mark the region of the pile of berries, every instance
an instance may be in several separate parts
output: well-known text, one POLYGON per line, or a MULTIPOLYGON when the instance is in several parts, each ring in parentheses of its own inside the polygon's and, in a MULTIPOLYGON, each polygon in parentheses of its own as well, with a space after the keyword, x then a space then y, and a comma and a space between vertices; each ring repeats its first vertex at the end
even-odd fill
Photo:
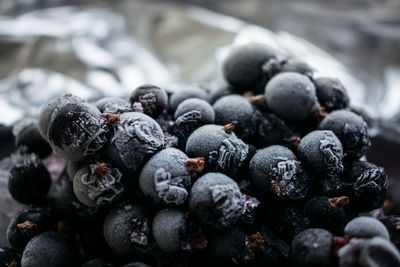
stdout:
POLYGON ((400 216, 390 215, 380 220, 361 215, 382 207, 385 201, 387 186, 387 176, 382 168, 366 161, 364 156, 370 144, 366 121, 350 109, 348 93, 339 80, 330 78, 313 78, 314 70, 303 62, 282 57, 266 45, 249 44, 233 48, 223 65, 223 73, 228 85, 215 91, 189 86, 168 95, 165 89, 152 85, 143 85, 133 91, 129 99, 107 98, 91 103, 72 95, 62 95, 45 104, 41 109, 38 120, 19 125, 16 135, 17 152, 13 155, 8 187, 14 199, 26 205, 26 209, 11 222, 7 232, 10 248, 0 249, 0 266, 26 267, 103 266, 300 266, 400 266, 400 216), (53 183, 42 160, 54 152, 66 160, 66 168, 59 179, 53 183))

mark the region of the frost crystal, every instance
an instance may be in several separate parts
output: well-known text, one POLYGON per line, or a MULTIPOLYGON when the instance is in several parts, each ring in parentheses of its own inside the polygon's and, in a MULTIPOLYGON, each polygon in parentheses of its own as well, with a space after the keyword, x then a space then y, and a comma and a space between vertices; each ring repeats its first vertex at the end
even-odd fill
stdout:
POLYGON ((147 219, 145 218, 134 218, 130 220, 132 224, 132 229, 130 234, 130 238, 131 242, 137 245, 144 246, 148 245, 148 237, 150 229, 149 228, 149 224, 147 219))
POLYGON ((369 190, 367 189, 372 189, 377 190, 375 189, 381 188, 381 190, 385 190, 386 186, 386 179, 382 176, 384 176, 384 173, 383 168, 372 168, 374 169, 369 169, 364 171, 356 180, 353 185, 355 195, 362 195, 364 191, 369 190))
POLYGON ((232 223, 236 221, 243 213, 245 209, 246 201, 245 196, 241 194, 239 188, 234 184, 223 184, 219 185, 214 185, 210 187, 211 196, 213 201, 216 205, 216 209, 222 216, 218 219, 222 225, 227 226, 232 223))
POLYGON ((165 203, 178 205, 184 203, 188 195, 188 191, 184 188, 190 183, 190 176, 181 176, 171 177, 171 174, 163 168, 159 168, 154 174, 154 180, 155 188, 157 192, 159 198, 163 200, 165 203))
POLYGON ((324 161, 327 168, 328 174, 329 175, 331 175, 343 172, 343 165, 341 159, 341 147, 335 141, 332 136, 325 136, 324 138, 320 140, 320 145, 319 147, 321 152, 324 156, 324 161))
POLYGON ((186 137, 198 127, 198 124, 201 119, 201 113, 200 111, 195 109, 185 113, 177 118, 175 122, 175 124, 174 133, 178 136, 182 137, 186 137))
POLYGON ((158 102, 154 93, 148 93, 140 96, 139 97, 139 101, 141 104, 144 110, 145 111, 149 113, 157 109, 156 103, 158 102))

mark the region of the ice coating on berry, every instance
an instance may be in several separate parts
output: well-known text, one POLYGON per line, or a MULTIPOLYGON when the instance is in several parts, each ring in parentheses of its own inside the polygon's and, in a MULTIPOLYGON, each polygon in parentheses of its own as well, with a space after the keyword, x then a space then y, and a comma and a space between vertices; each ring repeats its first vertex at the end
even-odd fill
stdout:
POLYGON ((186 137, 190 135, 198 126, 202 118, 201 113, 200 111, 195 109, 187 112, 180 116, 175 120, 174 134, 181 137, 186 137))
POLYGON ((144 166, 139 176, 139 184, 140 188, 144 194, 151 197, 155 203, 160 203, 171 205, 179 205, 184 203, 188 195, 188 190, 191 184, 191 175, 185 165, 185 161, 189 159, 186 154, 179 150, 174 148, 167 148, 154 155, 144 166))
POLYGON ((164 144, 164 135, 158 123, 148 116, 144 114, 136 112, 129 112, 120 115, 121 120, 116 127, 106 148, 106 151, 111 161, 118 167, 129 172, 133 172, 138 171, 141 166, 147 158, 162 148, 164 144))
POLYGON ((53 149, 59 154, 66 159, 74 161, 78 161, 82 160, 86 157, 96 153, 105 145, 107 128, 100 116, 100 111, 95 107, 86 103, 70 103, 66 102, 58 106, 54 111, 51 117, 48 129, 48 139, 53 149))
POLYGON ((280 70, 282 72, 295 72, 306 76, 312 78, 314 70, 311 66, 304 62, 297 59, 288 59, 283 62, 283 65, 280 70))
POLYGON ((319 77, 321 78, 314 79, 313 82, 316 88, 317 95, 321 106, 323 106, 328 113, 334 110, 343 109, 347 108, 349 105, 349 98, 346 90, 342 83, 338 79, 334 78, 324 77, 319 77))
POLYGON ((198 218, 201 223, 216 228, 221 227, 226 227, 232 224, 239 219, 240 216, 244 213, 246 200, 244 195, 240 191, 238 185, 231 179, 225 175, 220 173, 214 173, 210 172, 199 178, 194 184, 189 195, 189 210, 198 218))
POLYGON ((160 115, 167 107, 168 98, 165 90, 159 87, 149 84, 145 84, 135 89, 132 93, 129 100, 133 106, 135 106, 134 110, 138 112, 137 107, 141 106, 140 107, 144 113, 154 118, 160 115))
POLYGON ((205 125, 197 129, 190 135, 186 144, 186 153, 191 157, 204 157, 206 163, 206 167, 212 170, 219 171, 230 175, 234 175, 247 157, 248 153, 248 146, 240 139, 238 139, 234 133, 229 134, 225 132, 223 126, 210 124, 212 125, 205 125))
POLYGON ((383 223, 376 219, 371 217, 361 216, 349 221, 344 229, 344 234, 352 238, 354 237, 361 238, 370 238, 374 237, 379 236, 388 240, 390 239, 388 230, 383 223))
POLYGON ((343 149, 340 141, 335 135, 332 131, 325 130, 323 131, 314 131, 308 134, 304 137, 301 140, 297 150, 299 156, 304 163, 312 172, 326 176, 332 177, 342 173, 343 171, 343 166, 342 162, 343 156, 343 149))
POLYGON ((141 246, 149 245, 148 244, 148 237, 150 230, 149 226, 149 222, 147 218, 132 218, 131 220, 131 224, 130 241, 135 244, 141 246))
POLYGON ((171 96, 169 102, 171 111, 174 112, 180 104, 184 101, 192 98, 201 99, 207 101, 208 101, 209 98, 206 92, 202 89, 198 87, 189 85, 190 86, 185 85, 187 86, 183 86, 174 93, 171 96))
POLYGON ((119 114, 127 112, 131 112, 132 110, 130 106, 129 102, 122 98, 116 97, 106 97, 97 101, 94 105, 99 109, 101 113, 104 113, 119 114))

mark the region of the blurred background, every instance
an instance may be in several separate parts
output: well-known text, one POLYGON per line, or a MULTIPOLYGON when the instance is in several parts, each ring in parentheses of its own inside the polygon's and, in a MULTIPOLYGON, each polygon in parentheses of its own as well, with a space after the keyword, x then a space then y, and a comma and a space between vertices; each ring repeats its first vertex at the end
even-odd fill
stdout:
MULTIPOLYGON (((285 54, 301 59, 320 71, 319 75, 337 77, 343 82, 350 94, 354 108, 362 112, 370 125, 370 132, 373 137, 372 146, 367 156, 369 160, 385 168, 391 178, 389 196, 399 202, 400 182, 400 129, 400 0, 202 0, 148 1, 144 0, 70 0, 0 0, 0 159, 10 154, 14 147, 11 126, 21 118, 36 115, 41 104, 58 94, 69 92, 90 100, 94 100, 103 96, 125 96, 142 83, 153 83, 173 90, 175 83, 200 83, 211 91, 224 83, 220 71, 220 65, 230 46, 253 41, 263 42, 275 47, 285 54)), ((6 173, 0 168, 0 207, 8 207, 0 212, 4 220, 15 211, 15 205, 10 202, 6 185, 6 173)))

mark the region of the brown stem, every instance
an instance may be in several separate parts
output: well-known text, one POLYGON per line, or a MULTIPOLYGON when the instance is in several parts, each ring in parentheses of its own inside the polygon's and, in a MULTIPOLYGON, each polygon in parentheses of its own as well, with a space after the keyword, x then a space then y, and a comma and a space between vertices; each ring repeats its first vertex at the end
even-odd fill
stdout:
POLYGON ((261 246, 265 243, 265 241, 263 237, 260 233, 261 232, 257 232, 257 233, 250 235, 246 235, 246 241, 247 247, 252 248, 250 249, 255 249, 261 246))
POLYGON ((250 97, 250 101, 256 106, 262 107, 266 107, 267 105, 266 99, 266 95, 265 94, 261 94, 261 95, 252 96, 250 97))
POLYGON ((289 142, 293 147, 297 148, 299 146, 301 139, 298 137, 294 136, 289 138, 289 142))
POLYGON ((343 208, 343 207, 348 205, 349 203, 349 198, 346 196, 340 196, 342 197, 330 198, 329 201, 330 205, 335 208, 339 208, 337 209, 343 208))
POLYGON ((229 134, 233 134, 232 133, 235 127, 233 123, 230 123, 223 126, 225 127, 221 128, 225 131, 225 133, 229 134))
POLYGON ((184 163, 184 165, 189 173, 195 173, 193 172, 199 173, 203 171, 205 165, 205 161, 204 157, 199 157, 197 158, 191 159, 187 159, 184 163))
POLYGON ((34 223, 28 220, 24 222, 23 223, 17 224, 17 226, 20 232, 23 236, 27 237, 35 235, 37 227, 38 226, 34 223))
POLYGON ((107 166, 106 163, 100 163, 93 172, 93 175, 97 177, 96 178, 100 180, 104 178, 106 176, 107 176, 109 171, 107 166))
POLYGON ((325 107, 320 106, 316 108, 312 111, 314 117, 319 121, 317 122, 321 122, 328 114, 325 110, 325 107))

